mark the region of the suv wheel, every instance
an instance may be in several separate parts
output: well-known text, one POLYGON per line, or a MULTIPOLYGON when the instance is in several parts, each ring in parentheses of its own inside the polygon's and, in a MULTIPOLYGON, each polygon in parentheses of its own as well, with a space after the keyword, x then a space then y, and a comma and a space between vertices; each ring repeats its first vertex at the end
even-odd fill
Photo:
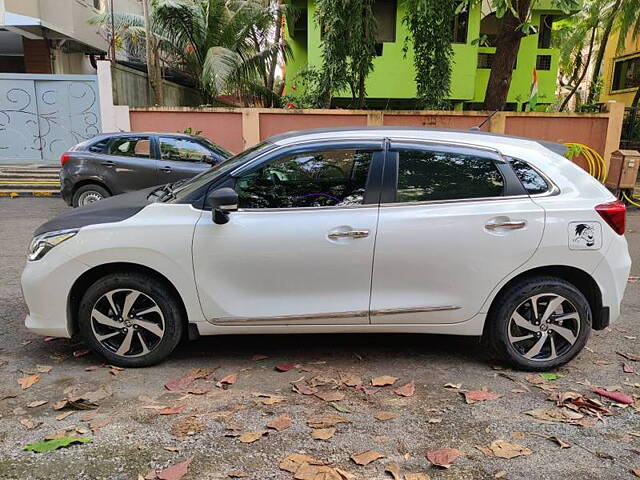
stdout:
POLYGON ((515 284, 498 299, 490 311, 484 336, 484 340, 494 355, 524 370, 544 371, 565 364, 582 350, 590 334, 592 322, 592 313, 588 302, 582 293, 570 283, 556 277, 536 277, 523 280, 515 284))
POLYGON ((109 192, 104 187, 94 184, 88 184, 80 187, 76 190, 73 196, 72 201, 73 206, 76 207, 85 206, 110 196, 109 192))
POLYGON ((165 284, 147 275, 125 272, 109 274, 95 282, 86 292, 80 304, 79 313, 79 329, 82 337, 94 351, 106 359, 109 363, 124 367, 141 367, 155 364, 166 358, 174 349, 181 340, 183 333, 183 320, 180 306, 165 284))

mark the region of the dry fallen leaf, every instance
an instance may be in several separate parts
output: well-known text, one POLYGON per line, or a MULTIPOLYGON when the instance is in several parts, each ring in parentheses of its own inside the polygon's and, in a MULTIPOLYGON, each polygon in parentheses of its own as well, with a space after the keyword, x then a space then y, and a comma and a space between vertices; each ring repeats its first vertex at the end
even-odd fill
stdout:
POLYGON ((33 408, 44 405, 45 404, 49 402, 46 400, 39 400, 37 401, 33 401, 27 404, 28 409, 29 408, 33 408))
POLYGON ((157 478, 160 480, 180 480, 187 474, 188 468, 194 457, 190 457, 182 462, 176 464, 161 471, 157 473, 157 478))
POLYGON ((96 419, 91 421, 89 425, 91 431, 95 433, 98 430, 103 427, 104 427, 110 423, 110 419, 108 418, 105 418, 101 419, 96 419))
POLYGON ((395 480, 402 480, 399 466, 397 462, 392 461, 392 462, 387 463, 385 466, 385 472, 390 474, 393 478, 395 480))
POLYGON ((73 352, 73 356, 77 358, 78 357, 84 356, 90 353, 90 350, 88 349, 81 349, 73 352))
POLYGON ((597 388, 592 391, 595 393, 606 398, 608 398, 618 403, 625 404, 633 404, 635 399, 631 396, 621 392, 610 392, 601 388, 597 388))
POLYGON ((563 440, 556 436, 549 436, 548 439, 558 444, 559 447, 563 449, 566 448, 571 448, 571 445, 563 440))
POLYGON ((316 388, 310 387, 308 385, 300 383, 294 383, 292 388, 293 390, 294 391, 303 395, 311 395, 316 394, 318 390, 316 388))
POLYGON ((17 380, 17 383, 20 385, 22 390, 28 389, 29 388, 34 384, 40 380, 40 375, 30 375, 25 377, 24 377, 17 380))
POLYGON ((378 459, 384 458, 386 456, 374 451, 370 450, 358 454, 350 455, 352 460, 359 465, 365 466, 378 459))
POLYGON ((461 392, 464 394, 465 400, 467 404, 471 404, 479 402, 494 400, 501 397, 503 395, 483 390, 474 390, 472 391, 461 392))
POLYGON ((340 423, 350 423, 350 420, 337 414, 326 414, 313 417, 307 421, 307 425, 312 428, 326 428, 333 427, 340 423))
POLYGON ((274 367, 275 369, 276 370, 280 372, 286 372, 295 368, 299 367, 299 365, 295 364, 279 364, 274 367))
POLYGON ((321 392, 315 393, 315 396, 327 402, 333 402, 343 400, 345 396, 343 393, 335 391, 325 392, 321 392))
POLYGON ((285 399, 282 397, 266 395, 262 397, 264 398, 260 398, 259 402, 265 405, 271 405, 279 403, 284 401, 285 399))
POLYGON ((178 406, 163 408, 157 412, 161 415, 172 415, 181 413, 186 407, 186 405, 176 405, 178 406))
POLYGON ((632 469, 631 471, 636 477, 640 477, 640 468, 638 469, 632 469))
POLYGON ((231 385, 235 384, 238 378, 238 374, 237 373, 233 373, 226 376, 219 380, 218 384, 223 385, 231 385))
POLYGON ((59 421, 61 421, 72 415, 77 412, 71 410, 62 413, 56 416, 56 420, 59 421))
POLYGON ((191 372, 178 378, 171 380, 165 384, 165 388, 170 391, 175 392, 181 392, 188 388, 192 382, 198 379, 206 378, 211 372, 204 369, 196 369, 191 372))
POLYGON ((387 421, 392 419, 397 418, 398 415, 394 413, 386 411, 375 412, 374 416, 377 420, 382 421, 387 421))
POLYGON ((477 448, 488 456, 510 459, 515 457, 529 455, 533 453, 530 449, 523 447, 519 445, 510 443, 504 440, 500 439, 494 441, 487 447, 478 446, 477 448))
POLYGON ((235 470, 227 473, 227 477, 232 478, 248 478, 249 475, 243 472, 244 471, 235 470))
POLYGON ((36 368, 37 372, 40 373, 49 373, 53 368, 52 366, 48 365, 37 365, 36 368))
POLYGON ((335 434, 336 430, 336 428, 322 428, 320 429, 315 429, 311 432, 311 436, 313 439, 320 440, 327 440, 331 438, 335 434))
POLYGON ((427 452, 426 455, 427 458, 433 465, 445 468, 449 468, 459 457, 464 456, 463 452, 459 450, 451 448, 444 448, 436 450, 427 452))
POLYGON ((362 385, 362 380, 360 376, 353 374, 343 374, 345 375, 340 375, 340 378, 343 384, 350 387, 354 387, 358 385, 362 385))
POLYGON ((428 475, 420 473, 407 473, 409 474, 405 474, 405 480, 430 480, 430 478, 428 475))
POLYGON ((446 383, 444 386, 444 388, 456 389, 460 389, 462 385, 461 383, 456 384, 452 383, 446 383))
POLYGON ((271 420, 266 426, 273 429, 277 430, 278 432, 286 429, 292 426, 292 419, 288 415, 284 414, 277 417, 271 420))
POLYGON ((205 425, 199 420, 194 416, 188 416, 179 419, 175 421, 171 429, 170 433, 179 439, 184 439, 185 437, 194 435, 201 432, 205 430, 205 425))
POLYGON ((371 385, 374 386, 378 386, 380 387, 385 386, 392 385, 399 379, 396 377, 391 376, 386 375, 382 376, 376 377, 371 380, 371 385))
POLYGON ((316 459, 308 455, 303 454, 293 453, 281 460, 279 464, 279 468, 294 474, 301 466, 305 464, 312 465, 324 465, 325 462, 316 459))
POLYGON ((23 418, 19 419, 19 421, 26 429, 31 430, 36 428, 43 423, 43 422, 31 419, 32 418, 23 418))
POLYGON ((412 381, 405 385, 398 388, 394 390, 395 393, 400 396, 406 397, 410 397, 414 395, 415 393, 415 383, 416 382, 412 381))
POLYGON ((263 360, 269 358, 269 356, 265 354, 255 354, 252 356, 252 360, 257 361, 263 360))
POLYGON ((269 433, 267 430, 260 430, 258 431, 251 431, 243 433, 238 438, 241 443, 252 443, 258 440, 269 433))

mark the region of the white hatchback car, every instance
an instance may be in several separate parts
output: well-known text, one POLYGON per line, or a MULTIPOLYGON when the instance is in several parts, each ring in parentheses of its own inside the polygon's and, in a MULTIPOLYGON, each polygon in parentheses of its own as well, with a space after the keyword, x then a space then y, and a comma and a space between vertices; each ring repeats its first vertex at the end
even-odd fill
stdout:
POLYGON ((392 128, 352 128, 297 132, 273 137, 181 185, 169 185, 118 196, 59 215, 36 230, 21 283, 29 310, 25 326, 39 334, 64 337, 78 335, 112 364, 131 367, 151 365, 167 357, 183 337, 220 334, 378 332, 434 333, 479 336, 501 358, 523 369, 544 370, 566 363, 583 348, 592 329, 602 329, 618 317, 631 263, 624 234, 625 208, 604 186, 556 152, 561 145, 469 131, 392 128))

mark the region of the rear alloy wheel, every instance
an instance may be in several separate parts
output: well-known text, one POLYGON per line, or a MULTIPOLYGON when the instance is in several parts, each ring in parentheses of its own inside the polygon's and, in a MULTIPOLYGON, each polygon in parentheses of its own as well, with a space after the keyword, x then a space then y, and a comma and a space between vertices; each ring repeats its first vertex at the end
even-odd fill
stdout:
POLYGON ((109 274, 90 287, 82 300, 79 313, 81 334, 94 351, 104 357, 111 363, 119 366, 132 367, 152 365, 162 360, 171 353, 182 337, 183 325, 179 306, 164 284, 153 278, 136 273, 109 274))
POLYGON ((577 354, 585 345, 591 331, 591 312, 589 304, 583 294, 571 284, 561 279, 537 277, 519 282, 503 294, 491 311, 485 335, 485 342, 491 346, 494 353, 503 359, 521 368, 541 371, 556 367, 567 362, 577 354))
POLYGON ((72 203, 74 207, 80 207, 89 205, 110 196, 109 192, 104 188, 98 185, 92 184, 80 186, 73 195, 72 203))

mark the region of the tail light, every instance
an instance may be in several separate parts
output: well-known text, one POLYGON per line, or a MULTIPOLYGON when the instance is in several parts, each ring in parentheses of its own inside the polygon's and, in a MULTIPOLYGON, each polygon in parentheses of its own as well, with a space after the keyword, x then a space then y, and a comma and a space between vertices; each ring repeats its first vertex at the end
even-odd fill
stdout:
POLYGON ((619 235, 623 235, 625 230, 626 210, 625 204, 621 201, 614 201, 595 206, 595 209, 608 225, 619 235))
POLYGON ((62 166, 64 166, 70 158, 70 156, 68 153, 64 153, 60 158, 60 162, 62 166))

